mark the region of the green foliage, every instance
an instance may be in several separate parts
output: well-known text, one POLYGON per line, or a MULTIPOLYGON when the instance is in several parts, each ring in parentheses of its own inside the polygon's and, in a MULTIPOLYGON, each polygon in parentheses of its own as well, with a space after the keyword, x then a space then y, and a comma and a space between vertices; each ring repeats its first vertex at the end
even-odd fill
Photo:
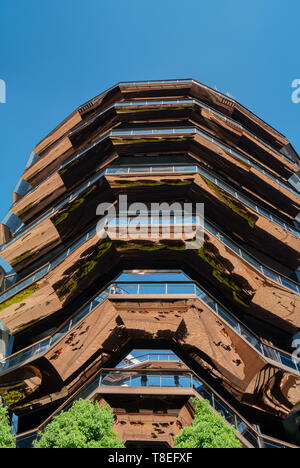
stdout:
POLYGON ((60 224, 66 219, 69 217, 70 213, 74 212, 74 211, 84 203, 85 203, 87 197, 97 188, 95 184, 93 186, 85 191, 80 197, 78 196, 73 202, 69 204, 66 210, 55 215, 53 219, 52 219, 54 226, 58 226, 60 224))
POLYGON ((125 448, 123 443, 116 435, 112 428, 114 421, 114 417, 113 412, 109 406, 105 405, 101 407, 91 401, 81 400, 75 402, 69 411, 63 412, 56 416, 51 423, 49 423, 44 432, 39 434, 40 440, 34 444, 36 448, 125 448))
POLYGON ((28 211, 30 210, 30 209, 33 205, 33 203, 30 203, 17 213, 17 216, 20 217, 28 211))
POLYGON ((167 179, 157 180, 148 179, 144 180, 137 180, 133 181, 125 179, 119 179, 113 181, 113 185, 116 186, 132 187, 145 186, 162 186, 166 185, 171 186, 184 186, 192 184, 192 180, 167 179))
POLYGON ((240 442, 235 435, 237 432, 232 426, 228 426, 225 421, 220 415, 216 415, 210 407, 208 401, 195 399, 193 401, 195 405, 196 409, 195 417, 192 426, 183 428, 179 435, 175 436, 175 448, 243 448, 240 442))
POLYGON ((58 174, 61 176, 66 173, 73 167, 78 164, 81 160, 81 158, 76 158, 73 162, 66 166, 65 168, 58 171, 58 174))
POLYGON ((26 392, 21 390, 11 390, 6 393, 3 394, 2 397, 5 402, 8 406, 12 406, 16 404, 20 401, 26 398, 26 392))
POLYGON ((36 292, 39 288, 37 284, 34 284, 29 287, 23 290, 11 298, 10 298, 6 301, 0 304, 0 311, 1 311, 10 306, 18 303, 25 300, 27 298, 36 292))
POLYGON ((186 250, 186 244, 182 241, 175 242, 171 244, 167 244, 162 241, 158 243, 151 241, 146 241, 142 243, 138 243, 127 241, 121 242, 118 241, 114 242, 115 248, 119 251, 133 250, 148 251, 153 251, 165 249, 168 250, 186 250))
POLYGON ((43 168, 42 168, 40 169, 39 169, 34 172, 29 176, 28 181, 30 184, 32 180, 35 176, 36 176, 42 172, 43 168))
POLYGON ((249 212, 246 208, 242 208, 237 205, 226 192, 215 184, 205 177, 201 175, 200 176, 211 189, 217 194, 219 198, 223 200, 226 204, 228 206, 237 214, 243 218, 247 221, 249 226, 253 229, 255 226, 257 219, 257 217, 256 217, 249 212))
POLYGON ((241 286, 240 286, 233 280, 231 278, 230 274, 226 273, 223 266, 217 260, 207 253, 204 246, 198 250, 198 255, 207 263, 213 268, 212 275, 217 281, 231 289, 233 292, 233 296, 234 300, 240 304, 245 307, 249 307, 251 301, 251 297, 244 292, 241 286))
POLYGON ((67 282, 58 293, 60 300, 64 299, 72 293, 78 286, 80 281, 82 280, 97 266, 100 259, 110 248, 112 245, 112 241, 105 241, 95 247, 95 252, 92 257, 91 257, 80 267, 78 271, 73 278, 69 279, 67 282))
POLYGON ((24 260, 31 255, 31 251, 27 251, 25 252, 19 256, 14 259, 11 263, 12 266, 16 266, 19 263, 24 260))
POLYGON ((15 448, 16 446, 15 439, 11 433, 10 430, 10 426, 7 412, 7 408, 5 408, 0 402, 0 448, 15 448))
POLYGON ((178 107, 164 108, 166 107, 150 107, 142 109, 137 109, 136 106, 127 106, 129 107, 125 107, 119 108, 117 109, 117 113, 128 113, 147 112, 162 112, 171 110, 172 111, 184 110, 188 110, 192 109, 193 106, 178 107))
POLYGON ((137 144, 154 142, 157 143, 162 143, 170 141, 173 142, 181 142, 190 141, 194 139, 194 137, 190 136, 192 137, 184 137, 164 138, 160 137, 156 138, 138 139, 127 139, 119 137, 120 138, 111 138, 111 142, 114 144, 125 144, 130 143, 128 144, 133 144, 137 143, 137 144))

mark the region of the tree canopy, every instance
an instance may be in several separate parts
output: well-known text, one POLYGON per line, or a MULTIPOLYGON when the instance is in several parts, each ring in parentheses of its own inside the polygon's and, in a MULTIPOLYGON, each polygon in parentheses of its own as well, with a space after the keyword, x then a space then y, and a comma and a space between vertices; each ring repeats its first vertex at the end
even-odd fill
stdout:
POLYGON ((11 433, 11 429, 9 421, 7 408, 5 407, 0 403, 0 448, 15 448, 16 446, 16 442, 14 437, 11 433))
POLYGON ((240 442, 235 435, 238 432, 231 426, 227 425, 222 416, 214 413, 207 400, 203 400, 193 399, 196 410, 194 419, 191 427, 186 427, 181 430, 180 434, 175 437, 175 448, 243 448, 240 442))
POLYGON ((120 440, 112 429, 114 422, 114 417, 112 409, 107 405, 100 406, 88 400, 79 400, 73 404, 71 408, 67 411, 59 414, 47 425, 45 431, 39 434, 39 440, 34 444, 35 448, 124 448, 123 440, 120 440))

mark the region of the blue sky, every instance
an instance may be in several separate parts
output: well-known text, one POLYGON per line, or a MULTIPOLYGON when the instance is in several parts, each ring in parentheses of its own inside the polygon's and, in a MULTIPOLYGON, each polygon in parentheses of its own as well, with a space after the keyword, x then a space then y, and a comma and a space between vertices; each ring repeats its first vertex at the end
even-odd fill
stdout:
POLYGON ((291 98, 293 80, 300 78, 299 31, 300 0, 217 0, 213 1, 193 0, 113 0, 0 0, 0 79, 5 80, 7 88, 7 104, 0 104, 0 152, 1 158, 0 219, 5 215, 11 204, 13 189, 23 171, 30 152, 38 142, 78 106, 119 81, 192 77, 223 92, 227 92, 288 137, 300 153, 300 105, 293 104, 291 98))

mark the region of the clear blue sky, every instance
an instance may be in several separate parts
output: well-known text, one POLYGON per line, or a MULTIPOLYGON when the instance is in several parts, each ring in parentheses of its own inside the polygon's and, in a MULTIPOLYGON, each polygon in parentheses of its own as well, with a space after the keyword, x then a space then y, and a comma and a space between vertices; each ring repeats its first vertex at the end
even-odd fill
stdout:
POLYGON ((300 153, 300 105, 291 103, 292 80, 300 78, 300 56, 299 52, 300 0, 184 0, 7 0, 0 0, 0 79, 5 80, 7 87, 7 104, 0 104, 0 153, 1 157, 0 218, 4 216, 10 207, 13 189, 21 174, 30 153, 38 142, 78 106, 119 81, 192 77, 223 92, 227 92, 287 136, 300 153))

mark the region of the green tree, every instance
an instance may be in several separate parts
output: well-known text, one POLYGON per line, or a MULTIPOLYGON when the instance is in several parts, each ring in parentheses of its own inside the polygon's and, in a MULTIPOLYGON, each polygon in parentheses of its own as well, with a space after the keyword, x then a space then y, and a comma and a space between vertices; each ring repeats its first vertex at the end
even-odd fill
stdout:
POLYGON ((100 408, 98 404, 95 404, 91 401, 79 400, 67 411, 59 414, 48 424, 44 432, 39 434, 39 440, 34 444, 35 448, 124 448, 124 443, 120 440, 112 429, 114 422, 114 417, 113 412, 108 405, 104 405, 100 408))
POLYGON ((14 437, 11 433, 10 422, 9 424, 8 413, 6 406, 5 408, 0 402, 0 448, 15 448, 16 446, 15 438, 14 437))
POLYGON ((183 428, 180 433, 175 438, 175 448, 242 448, 241 444, 237 439, 235 435, 237 432, 232 426, 228 426, 225 421, 221 416, 214 413, 207 400, 203 400, 193 399, 196 410, 192 426, 183 428))

